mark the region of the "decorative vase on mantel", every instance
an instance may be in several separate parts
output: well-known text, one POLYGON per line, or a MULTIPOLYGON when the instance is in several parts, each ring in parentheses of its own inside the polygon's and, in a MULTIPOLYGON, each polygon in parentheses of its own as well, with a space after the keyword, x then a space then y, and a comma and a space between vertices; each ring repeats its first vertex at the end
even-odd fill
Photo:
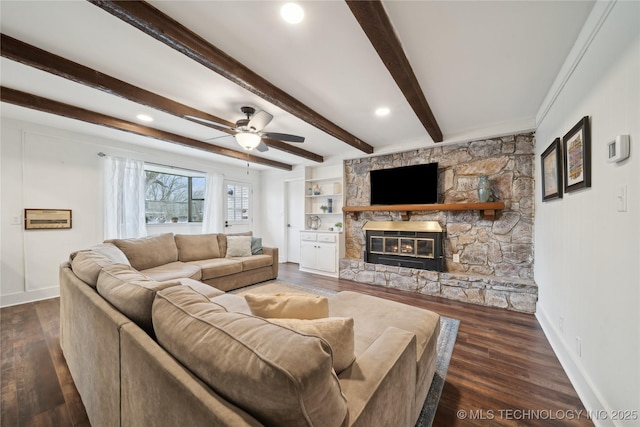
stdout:
POLYGON ((489 180, 487 175, 481 175, 479 179, 478 186, 478 198, 479 202, 488 202, 490 198, 491 194, 491 184, 489 180))

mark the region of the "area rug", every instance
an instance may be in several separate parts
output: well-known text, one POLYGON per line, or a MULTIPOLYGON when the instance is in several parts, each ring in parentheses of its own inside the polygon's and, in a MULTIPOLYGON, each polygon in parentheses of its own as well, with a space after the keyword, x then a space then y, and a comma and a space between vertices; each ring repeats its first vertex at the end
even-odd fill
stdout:
MULTIPOLYGON (((459 320, 441 316, 440 319, 440 333, 437 344, 437 351, 436 370, 426 399, 416 424, 416 427, 430 427, 433 422, 445 382, 446 375, 455 343, 460 322, 459 320)), ((312 286, 295 284, 278 280, 275 280, 250 286, 231 291, 238 294, 253 293, 271 294, 281 292, 306 292, 324 296, 330 296, 336 293, 335 291, 312 286)))

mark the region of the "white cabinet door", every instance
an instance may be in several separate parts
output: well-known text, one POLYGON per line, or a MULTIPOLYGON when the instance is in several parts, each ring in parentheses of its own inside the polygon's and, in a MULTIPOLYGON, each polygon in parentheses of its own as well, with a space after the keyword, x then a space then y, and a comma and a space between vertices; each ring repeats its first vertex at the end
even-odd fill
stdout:
POLYGON ((316 248, 317 244, 314 242, 302 241, 300 247, 301 248, 300 255, 300 267, 308 269, 315 269, 316 259, 316 248))
POLYGON ((316 269, 319 270, 333 273, 336 272, 336 244, 324 243, 317 243, 316 246, 316 269))

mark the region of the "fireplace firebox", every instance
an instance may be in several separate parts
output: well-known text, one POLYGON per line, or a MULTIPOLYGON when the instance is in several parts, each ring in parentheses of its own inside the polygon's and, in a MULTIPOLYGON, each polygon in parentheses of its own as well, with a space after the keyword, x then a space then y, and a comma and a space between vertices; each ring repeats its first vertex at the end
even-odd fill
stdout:
POLYGON ((369 221, 362 227, 366 234, 366 248, 364 256, 364 262, 437 271, 443 271, 444 266, 443 247, 443 232, 438 222, 434 221, 415 222, 411 221, 369 221))

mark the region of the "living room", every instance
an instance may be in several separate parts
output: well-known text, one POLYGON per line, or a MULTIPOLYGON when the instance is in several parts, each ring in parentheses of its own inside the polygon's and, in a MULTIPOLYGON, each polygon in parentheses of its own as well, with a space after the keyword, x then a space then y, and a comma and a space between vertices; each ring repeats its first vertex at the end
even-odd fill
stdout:
MULTIPOLYGON (((280 262, 287 263, 287 192, 292 183, 303 183, 311 170, 331 176, 350 162, 372 162, 388 155, 430 155, 437 150, 454 150, 472 145, 490 148, 496 140, 535 133, 529 155, 533 185, 531 189, 530 272, 537 289, 535 317, 586 409, 609 415, 593 421, 595 425, 635 425, 636 421, 616 414, 640 409, 640 262, 640 223, 638 219, 640 184, 640 162, 633 147, 640 138, 640 9, 637 2, 591 2, 567 53, 553 74, 531 121, 505 130, 493 122, 474 134, 447 134, 442 143, 433 143, 422 128, 422 139, 390 141, 368 155, 331 140, 323 164, 308 161, 293 163, 294 156, 270 149, 269 154, 293 165, 291 171, 238 159, 227 161, 220 156, 113 129, 98 126, 21 107, 3 99, 1 161, 2 203, 1 209, 2 265, 0 292, 2 308, 59 296, 58 267, 75 250, 90 247, 105 240, 103 169, 105 158, 98 155, 141 159, 145 164, 224 176, 224 181, 244 183, 252 188, 250 219, 219 231, 234 232, 252 231, 265 245, 280 248, 280 262), (557 138, 563 139, 584 116, 589 117, 591 186, 543 201, 542 156, 557 138), (72 228, 65 230, 23 230, 23 213, 28 209, 72 209, 72 228), (608 162, 608 144, 621 134, 630 136, 630 156, 618 162, 608 162)), ((29 39, 27 30, 4 20, 11 8, 3 3, 3 33, 81 63, 81 58, 53 45, 29 39)), ((147 233, 197 234, 202 231, 199 223, 173 222, 168 217, 164 223, 146 225, 147 233)), ((43 72, 21 65, 31 92, 52 98, 43 72)), ((79 98, 96 98, 88 107, 98 110, 104 95, 66 81, 59 86, 79 98)), ((3 53, 3 91, 17 72, 3 53)), ((356 218, 344 215, 345 238, 354 232, 356 218)), ((390 132, 406 123, 401 121, 394 126, 373 124, 371 132, 390 132)), ((217 134, 204 127, 191 137, 203 140, 217 134)), ((294 132, 288 121, 272 130, 294 132)), ((537 63, 540 72, 549 72, 545 63, 537 63)), ((349 130, 349 117, 344 117, 342 124, 349 130)), ((345 173, 343 191, 349 191, 345 173)), ((131 108, 121 100, 124 111, 131 108)), ((270 110, 266 102, 259 107, 270 110)))

